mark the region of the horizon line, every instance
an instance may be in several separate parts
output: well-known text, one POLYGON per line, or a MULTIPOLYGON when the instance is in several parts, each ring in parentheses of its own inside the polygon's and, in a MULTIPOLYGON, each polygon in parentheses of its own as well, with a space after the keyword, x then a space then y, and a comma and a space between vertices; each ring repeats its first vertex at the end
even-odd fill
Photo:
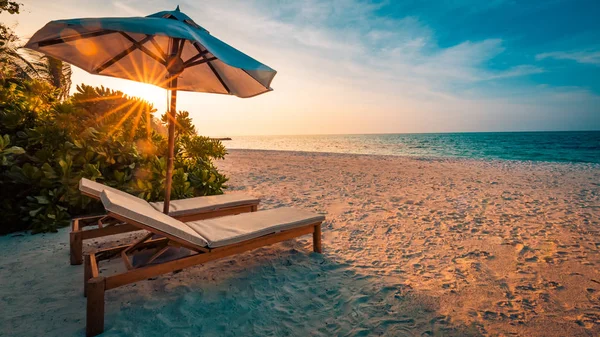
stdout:
POLYGON ((389 132, 379 133, 375 132, 369 133, 333 133, 311 134, 267 134, 241 135, 233 135, 214 137, 213 138, 253 137, 276 136, 333 136, 350 135, 348 136, 357 135, 416 135, 439 134, 476 134, 487 133, 491 134, 496 133, 558 133, 581 132, 600 132, 600 129, 590 129, 586 130, 531 130, 509 131, 454 131, 432 132, 389 132))

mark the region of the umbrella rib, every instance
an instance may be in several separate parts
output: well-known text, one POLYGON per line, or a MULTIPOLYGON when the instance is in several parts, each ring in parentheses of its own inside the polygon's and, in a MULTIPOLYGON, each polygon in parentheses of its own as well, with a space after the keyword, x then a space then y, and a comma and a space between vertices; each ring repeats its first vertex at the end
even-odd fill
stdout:
POLYGON ((181 57, 186 40, 185 39, 181 39, 181 42, 178 48, 177 53, 177 57, 180 58, 181 58, 181 57))
POLYGON ((223 80, 214 67, 210 62, 208 62, 208 66, 209 66, 213 73, 216 77, 227 92, 229 94, 231 94, 231 92, 228 87, 223 80))
MULTIPOLYGON (((210 61, 209 60, 208 65, 215 76, 219 81, 228 94, 232 94, 230 90, 222 78, 218 73, 210 61)), ((204 51, 202 51, 202 49, 197 43, 193 43, 193 45, 197 50, 199 53, 198 55, 204 59, 206 59, 206 58, 205 54, 208 53, 208 49, 204 51)))
POLYGON ((97 37, 114 33, 117 31, 107 30, 98 31, 81 34, 66 37, 62 38, 56 38, 38 42, 38 46, 41 47, 58 44, 88 38, 97 37))
POLYGON ((150 39, 151 42, 154 46, 159 52, 162 58, 166 60, 167 58, 166 54, 162 49, 160 45, 156 41, 154 38, 154 36, 151 36, 150 39))
POLYGON ((185 67, 185 68, 189 68, 195 66, 210 62, 211 61, 213 61, 217 59, 216 57, 211 57, 213 58, 205 58, 201 60, 197 61, 191 63, 186 66, 185 67))
POLYGON ((208 53, 208 50, 201 52, 184 62, 184 66, 186 66, 191 63, 203 57, 203 55, 204 55, 208 53))
POLYGON ((118 32, 122 35, 135 45, 143 52, 158 62, 166 66, 166 61, 155 54, 150 50, 141 44, 145 43, 151 39, 152 39, 152 36, 148 35, 145 36, 147 37, 139 42, 124 32, 118 32))
POLYGON ((139 43, 144 43, 151 38, 147 37, 146 37, 136 44, 134 44, 125 50, 95 69, 92 73, 96 73, 98 74, 104 70, 120 60, 138 48, 139 43))

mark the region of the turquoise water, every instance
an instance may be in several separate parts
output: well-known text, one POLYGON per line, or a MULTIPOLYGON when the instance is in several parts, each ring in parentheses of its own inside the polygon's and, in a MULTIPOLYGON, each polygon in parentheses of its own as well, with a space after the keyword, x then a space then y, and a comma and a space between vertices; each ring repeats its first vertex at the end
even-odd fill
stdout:
POLYGON ((328 135, 278 136, 257 136, 237 137, 224 143, 229 149, 254 149, 368 154, 408 156, 432 158, 436 157, 518 160, 533 161, 568 162, 600 163, 600 131, 583 131, 579 132, 523 132, 477 133, 409 134, 328 135))

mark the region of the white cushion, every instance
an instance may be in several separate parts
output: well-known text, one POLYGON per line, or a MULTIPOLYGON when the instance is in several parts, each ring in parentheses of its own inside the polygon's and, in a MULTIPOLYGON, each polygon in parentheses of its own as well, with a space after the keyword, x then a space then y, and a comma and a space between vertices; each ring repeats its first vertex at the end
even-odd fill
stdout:
POLYGON ((208 241, 208 247, 214 248, 228 245, 248 240, 265 235, 291 229, 319 223, 325 220, 324 216, 305 210, 286 207, 236 215, 189 222, 185 223, 208 241))
POLYGON ((116 193, 125 193, 115 188, 84 178, 82 178, 79 183, 79 190, 100 200, 100 196, 103 190, 108 190, 112 191, 116 193))
MULTIPOLYGON (((230 193, 221 195, 205 196, 175 200, 171 200, 169 208, 169 215, 177 217, 193 214, 211 212, 226 208, 248 205, 258 205, 261 200, 241 193, 230 193)), ((163 210, 164 202, 151 202, 150 205, 159 211, 163 210)))
MULTIPOLYGON (((196 197, 187 199, 171 200, 169 210, 169 215, 177 217, 189 215, 216 211, 220 209, 246 205, 258 205, 261 200, 241 193, 229 193, 220 195, 196 197)), ((79 181, 79 189, 88 195, 95 196, 98 200, 103 190, 108 190, 118 194, 126 194, 126 193, 112 187, 84 178, 79 181)), ((161 213, 163 210, 164 202, 152 202, 149 204, 161 213)))
POLYGON ((196 245, 204 247, 208 245, 207 240, 184 223, 160 212, 155 209, 148 203, 142 199, 136 197, 123 192, 118 193, 105 189, 101 194, 100 198, 106 210, 119 215, 125 218, 138 222, 162 232, 173 236, 196 245))

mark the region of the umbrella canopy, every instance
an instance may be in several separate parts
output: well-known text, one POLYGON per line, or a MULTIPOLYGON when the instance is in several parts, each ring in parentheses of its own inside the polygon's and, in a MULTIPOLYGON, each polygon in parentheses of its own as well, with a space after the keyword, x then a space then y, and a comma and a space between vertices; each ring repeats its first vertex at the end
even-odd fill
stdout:
POLYGON ((74 65, 93 74, 117 77, 156 85, 168 89, 236 95, 243 98, 250 97, 272 90, 269 85, 277 72, 252 58, 214 37, 177 8, 175 11, 164 11, 144 17, 112 18, 89 18, 52 21, 33 35, 24 47, 44 53, 74 65), (169 73, 178 75, 177 87, 171 88, 169 73))
POLYGON ((38 51, 74 65, 93 74, 122 78, 151 84, 171 90, 171 101, 169 115, 169 147, 165 196, 165 214, 169 208, 174 150, 174 126, 176 110, 176 94, 178 90, 234 95, 243 98, 252 97, 272 90, 270 84, 276 74, 275 70, 261 63, 212 36, 209 32, 183 13, 178 8, 174 11, 163 11, 144 17, 110 18, 89 18, 51 21, 33 35, 24 47, 38 51))

